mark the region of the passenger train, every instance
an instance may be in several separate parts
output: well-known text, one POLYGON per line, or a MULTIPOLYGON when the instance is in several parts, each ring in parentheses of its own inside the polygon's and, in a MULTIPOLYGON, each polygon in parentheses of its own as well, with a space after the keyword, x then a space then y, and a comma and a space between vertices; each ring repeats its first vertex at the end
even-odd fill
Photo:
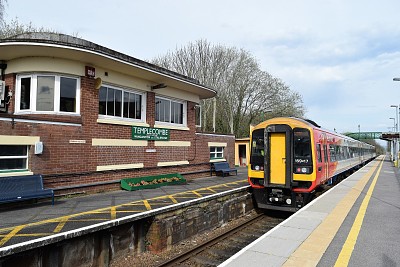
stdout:
POLYGON ((248 165, 248 179, 253 191, 254 198, 259 208, 288 211, 294 212, 309 202, 314 194, 322 185, 337 182, 343 174, 361 166, 376 157, 375 147, 340 134, 323 129, 313 121, 294 118, 283 117, 270 119, 259 124, 252 129, 250 139, 251 144, 250 161, 248 165))

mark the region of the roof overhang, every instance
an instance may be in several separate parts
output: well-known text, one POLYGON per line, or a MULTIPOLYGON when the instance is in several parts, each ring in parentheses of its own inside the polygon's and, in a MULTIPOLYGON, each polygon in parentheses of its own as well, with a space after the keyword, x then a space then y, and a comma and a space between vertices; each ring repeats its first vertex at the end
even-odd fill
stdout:
POLYGON ((212 89, 202 85, 196 80, 151 64, 140 60, 135 60, 138 62, 132 62, 132 57, 110 50, 118 56, 113 56, 94 49, 45 42, 29 41, 7 41, 2 40, 0 43, 0 61, 9 61, 15 59, 27 57, 51 57, 78 61, 88 65, 99 66, 131 76, 138 77, 147 80, 155 85, 162 84, 198 95, 202 99, 212 98, 216 95, 216 91, 212 89), (127 60, 122 59, 125 55, 127 60))

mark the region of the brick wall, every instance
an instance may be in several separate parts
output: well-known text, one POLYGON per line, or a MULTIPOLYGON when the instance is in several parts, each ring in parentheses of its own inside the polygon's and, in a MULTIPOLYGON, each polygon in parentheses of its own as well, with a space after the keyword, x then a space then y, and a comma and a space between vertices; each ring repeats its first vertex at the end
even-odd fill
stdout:
MULTIPOLYGON (((118 180, 122 178, 155 175, 166 173, 190 173, 209 170, 210 164, 210 156, 208 142, 222 142, 227 144, 224 154, 230 165, 234 166, 234 136, 226 135, 196 134, 194 109, 195 103, 188 101, 187 112, 187 125, 190 131, 170 130, 170 141, 187 141, 191 142, 191 147, 154 147, 154 141, 148 141, 148 147, 98 146, 92 146, 92 138, 117 139, 131 139, 131 126, 97 123, 99 106, 99 90, 94 89, 94 80, 86 77, 81 77, 81 116, 37 114, 14 115, 14 96, 8 108, 7 113, 0 113, 0 117, 9 118, 5 121, 0 119, 0 135, 33 136, 39 136, 44 145, 43 155, 34 155, 32 146, 29 153, 29 170, 36 174, 40 174, 44 176, 45 187, 58 189, 57 194, 106 190, 119 188, 118 180), (96 171, 97 166, 114 165, 138 163, 144 163, 144 168, 138 169, 103 171, 96 171), (164 167, 157 167, 157 162, 170 162, 173 161, 189 161, 187 165, 164 167), (20 119, 29 120, 29 122, 18 121, 13 123, 11 119, 20 119), (145 149, 155 149, 157 152, 147 153, 145 149), (85 143, 71 143, 71 140, 78 140, 85 143), (37 123, 39 120, 54 123, 37 123), (66 125, 71 123, 76 125, 66 125)), ((147 92, 146 120, 150 127, 154 127, 155 101, 155 93, 147 92)), ((15 87, 16 75, 9 73, 6 77, 6 83, 15 95, 15 87)), ((208 175, 207 171, 198 175, 208 175)))

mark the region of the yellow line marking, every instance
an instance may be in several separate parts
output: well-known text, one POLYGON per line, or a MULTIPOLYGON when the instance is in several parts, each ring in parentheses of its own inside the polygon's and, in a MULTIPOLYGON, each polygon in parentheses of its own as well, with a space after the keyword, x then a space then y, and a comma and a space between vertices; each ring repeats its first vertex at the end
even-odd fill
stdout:
MULTIPOLYGON (((35 233, 33 234, 15 234, 14 237, 34 237, 47 236, 55 234, 53 233, 35 233)), ((0 235, 0 236, 4 236, 3 237, 6 235, 0 235)))
MULTIPOLYGON (((317 265, 342 224, 347 215, 357 199, 379 165, 379 161, 375 161, 366 166, 370 168, 362 177, 350 190, 347 194, 336 206, 332 211, 310 235, 292 254, 283 265, 284 267, 293 266, 317 266, 317 265)), ((383 162, 382 156, 380 159, 383 162)))
POLYGON ((383 165, 383 160, 366 194, 357 214, 354 222, 347 238, 344 244, 336 262, 334 266, 348 266, 351 256, 357 241, 358 236, 362 226, 366 211, 374 189, 378 179, 381 170, 383 165))
POLYGON ((56 233, 60 232, 65 225, 69 219, 70 217, 68 216, 64 216, 66 217, 62 217, 61 220, 57 226, 54 230, 53 232, 56 233))
POLYGON ((1 240, 0 241, 0 246, 4 245, 5 243, 13 237, 21 230, 26 226, 24 225, 20 225, 16 227, 8 234, 1 240))
MULTIPOLYGON (((22 229, 26 227, 30 227, 47 224, 54 223, 58 223, 58 225, 54 231, 58 228, 57 227, 61 228, 65 225, 64 221, 67 217, 69 219, 66 221, 79 221, 77 220, 70 220, 76 217, 94 214, 110 214, 110 207, 106 207, 102 208, 69 215, 40 221, 21 225, 3 228, 0 229, 0 233, 11 231, 9 234, 3 235, 4 237, 0 242, 0 246, 3 246, 10 239, 14 236, 22 229)), ((151 206, 148 201, 151 200, 159 200, 168 198, 168 196, 163 195, 165 196, 161 196, 149 199, 136 201, 122 204, 114 206, 113 207, 117 208, 127 206, 141 206, 144 204, 147 210, 152 210, 151 206)), ((217 193, 213 188, 220 187, 224 185, 217 185, 210 187, 197 189, 196 191, 211 191, 217 193)), ((196 196, 202 197, 202 195, 193 191, 187 191, 175 194, 195 193, 196 196)), ((234 182, 229 182, 232 183, 247 182, 247 179, 234 182)), ((141 210, 142 211, 117 211, 120 212, 145 212, 141 210)), ((205 195, 209 195, 211 193, 205 192, 204 196, 205 195)), ((88 219, 89 221, 98 219, 88 219)))
POLYGON ((143 200, 143 202, 147 210, 151 210, 151 206, 148 201, 149 200, 143 200))
POLYGON ((117 219, 116 218, 116 213, 117 215, 116 208, 114 205, 113 208, 112 206, 110 211, 111 215, 111 220, 117 219))
POLYGON ((199 197, 201 197, 203 196, 196 191, 192 191, 193 194, 199 197))
POLYGON ((218 192, 214 190, 210 187, 206 189, 208 189, 208 190, 214 193, 216 193, 218 192))
POLYGON ((178 204, 178 201, 171 195, 168 196, 168 197, 174 204, 178 204))

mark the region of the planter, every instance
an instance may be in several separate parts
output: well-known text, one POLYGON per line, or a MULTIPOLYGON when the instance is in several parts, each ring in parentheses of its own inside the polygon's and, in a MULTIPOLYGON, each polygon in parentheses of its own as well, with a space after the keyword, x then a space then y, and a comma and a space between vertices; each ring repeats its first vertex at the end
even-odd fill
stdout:
POLYGON ((186 179, 181 175, 179 173, 176 173, 172 174, 165 174, 153 176, 149 176, 134 178, 130 178, 122 179, 121 182, 121 188, 131 191, 145 189, 149 189, 156 188, 167 185, 171 185, 182 184, 186 183, 186 179))

